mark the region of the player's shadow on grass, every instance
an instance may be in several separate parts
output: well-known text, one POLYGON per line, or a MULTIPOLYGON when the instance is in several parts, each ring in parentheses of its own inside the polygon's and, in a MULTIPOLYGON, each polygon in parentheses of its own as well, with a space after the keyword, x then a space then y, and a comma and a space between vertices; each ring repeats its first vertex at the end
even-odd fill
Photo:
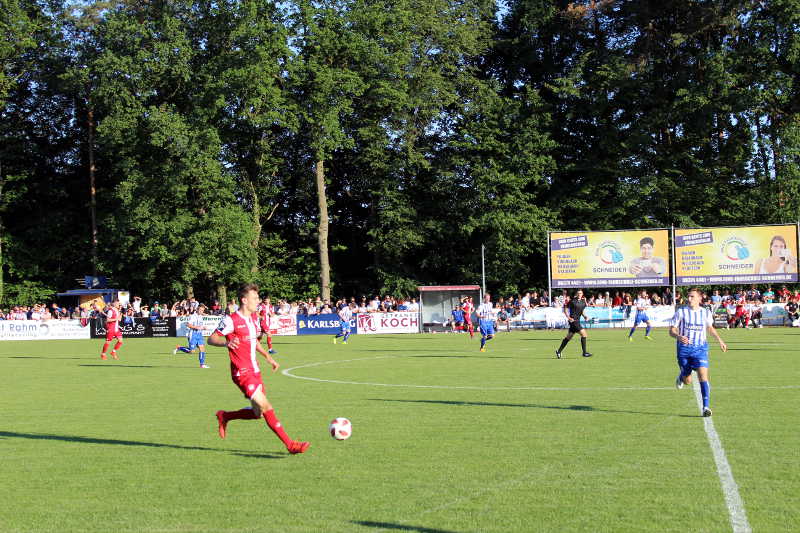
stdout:
POLYGON ((127 446, 173 449, 192 451, 203 451, 224 452, 243 457, 277 459, 289 456, 288 452, 282 453, 254 453, 244 450, 235 450, 195 446, 137 441, 98 438, 68 435, 42 434, 10 432, 6 431, 0 431, 0 439, 5 438, 19 438, 33 440, 51 440, 76 443, 127 446))
POLYGON ((409 355, 404 357, 415 358, 466 358, 471 359, 478 358, 501 359, 511 359, 511 357, 484 355, 486 356, 468 355, 409 355))
POLYGON ((74 360, 79 359, 91 359, 88 357, 58 357, 36 356, 0 356, 0 358, 26 359, 70 359, 74 360))
POLYGON ((83 364, 77 365, 83 367, 102 367, 107 368, 111 367, 132 368, 156 368, 152 365, 136 365, 118 364, 111 363, 107 364, 83 364))
POLYGON ((353 521, 354 524, 381 529, 416 532, 419 533, 457 533, 453 531, 425 527, 397 524, 393 523, 369 521, 353 521))
POLYGON ((537 404, 506 403, 484 402, 457 401, 441 400, 415 400, 370 398, 369 400, 374 401, 411 403, 423 403, 438 404, 460 406, 478 406, 501 407, 514 407, 561 410, 592 412, 621 413, 630 414, 638 414, 664 416, 662 413, 658 413, 627 410, 606 409, 596 408, 591 406, 581 405, 562 406, 537 404))

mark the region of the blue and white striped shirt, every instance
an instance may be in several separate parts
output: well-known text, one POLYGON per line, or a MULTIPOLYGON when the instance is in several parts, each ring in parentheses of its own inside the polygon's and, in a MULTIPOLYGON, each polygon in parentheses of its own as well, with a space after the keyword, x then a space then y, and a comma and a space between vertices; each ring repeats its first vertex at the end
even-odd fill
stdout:
POLYGON ((711 311, 703 307, 693 310, 689 306, 676 309, 676 311, 671 321, 670 326, 677 328, 679 335, 687 337, 690 345, 701 346, 707 344, 707 327, 713 326, 714 321, 711 311))
POLYGON ((478 315, 481 320, 493 321, 495 318, 494 304, 490 303, 485 302, 480 304, 477 311, 478 315))
POLYGON ((189 317, 188 324, 192 326, 198 327, 201 329, 196 329, 188 328, 187 334, 188 336, 195 335, 201 335, 204 322, 202 316, 198 313, 194 312, 189 317))
POLYGON ((349 322, 351 319, 353 314, 351 308, 346 306, 347 307, 342 307, 338 312, 339 317, 341 322, 349 322))

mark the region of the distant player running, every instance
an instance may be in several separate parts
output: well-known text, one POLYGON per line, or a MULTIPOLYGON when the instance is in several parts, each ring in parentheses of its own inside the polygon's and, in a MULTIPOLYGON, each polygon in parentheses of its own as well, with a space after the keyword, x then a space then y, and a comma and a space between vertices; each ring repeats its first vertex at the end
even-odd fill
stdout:
POLYGON ((475 309, 474 305, 472 301, 472 297, 468 296, 463 299, 462 307, 464 315, 464 319, 465 327, 469 333, 471 339, 474 338, 474 328, 472 320, 472 314, 474 313, 475 309))
POLYGON ((634 303, 636 311, 634 323, 629 333, 628 340, 630 342, 634 341, 632 337, 639 323, 643 322, 646 324, 645 339, 652 340, 650 336, 651 324, 647 311, 651 306, 651 302, 645 290, 642 290, 634 303))
POLYGON ((258 287, 254 284, 247 284, 240 288, 237 295, 240 305, 237 311, 223 318, 218 327, 208 340, 209 344, 220 347, 227 347, 231 363, 231 376, 233 381, 251 403, 251 407, 241 409, 237 411, 217 411, 218 428, 220 437, 225 438, 228 421, 239 419, 253 420, 263 417, 269 427, 280 439, 291 454, 304 453, 310 445, 308 442, 292 441, 284 430, 265 394, 264 387, 255 352, 261 353, 267 360, 275 372, 279 368, 278 364, 259 343, 258 339, 260 335, 259 319, 256 310, 259 302, 258 287))
POLYGON ((688 293, 688 306, 677 309, 670 325, 669 335, 677 339, 677 359, 680 372, 676 380, 676 387, 680 389, 691 383, 691 374, 693 370, 697 373, 702 399, 703 409, 701 414, 705 417, 711 416, 712 412, 709 406, 710 400, 710 385, 708 381, 708 353, 707 331, 711 333, 719 343, 722 352, 727 352, 727 346, 720 337, 713 325, 714 321, 711 311, 700 306, 702 299, 702 293, 696 288, 691 288, 688 293))
POLYGON ((116 360, 119 359, 117 352, 121 347, 123 343, 122 332, 120 328, 120 322, 122 315, 120 309, 120 304, 119 300, 115 299, 105 312, 106 324, 106 340, 102 347, 101 356, 101 360, 107 360, 107 350, 112 340, 117 340, 111 352, 111 357, 116 360))
POLYGON ((260 304, 258 308, 258 313, 260 320, 260 327, 262 332, 262 336, 266 336, 267 345, 269 354, 273 355, 277 354, 277 351, 273 349, 272 341, 271 328, 273 312, 273 309, 269 298, 266 298, 263 303, 260 304))
POLYGON ((582 290, 579 289, 576 293, 574 298, 570 299, 568 303, 564 306, 564 313, 569 324, 569 329, 559 348, 555 353, 557 358, 561 360, 563 351, 575 333, 579 334, 581 338, 582 353, 583 357, 590 357, 594 354, 587 352, 587 334, 580 321, 582 317, 588 320, 588 318, 585 314, 585 310, 587 303, 582 290))
POLYGON ((173 352, 174 355, 179 351, 185 353, 192 353, 195 349, 199 349, 199 360, 200 368, 206 369, 211 367, 205 364, 205 342, 203 334, 204 317, 207 306, 201 304, 189 317, 187 324, 188 332, 187 337, 188 343, 188 347, 181 346, 177 346, 173 352))
POLYGON ((490 294, 486 293, 484 296, 484 300, 479 307, 477 312, 479 317, 479 329, 481 336, 481 341, 480 352, 485 352, 485 346, 488 341, 494 338, 495 332, 495 314, 494 305, 492 304, 490 294))
POLYGON ((347 342, 351 333, 351 321, 353 314, 352 309, 349 305, 342 303, 338 312, 340 323, 340 331, 333 339, 333 343, 336 344, 339 338, 343 337, 343 341, 342 344, 347 344, 347 342))

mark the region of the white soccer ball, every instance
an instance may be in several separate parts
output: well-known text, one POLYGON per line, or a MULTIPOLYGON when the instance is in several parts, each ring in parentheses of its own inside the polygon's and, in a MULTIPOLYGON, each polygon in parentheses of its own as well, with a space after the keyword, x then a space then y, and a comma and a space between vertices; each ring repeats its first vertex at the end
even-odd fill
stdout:
POLYGON ((350 421, 346 418, 339 417, 332 420, 329 426, 329 431, 332 437, 337 440, 346 440, 352 435, 352 426, 350 421))

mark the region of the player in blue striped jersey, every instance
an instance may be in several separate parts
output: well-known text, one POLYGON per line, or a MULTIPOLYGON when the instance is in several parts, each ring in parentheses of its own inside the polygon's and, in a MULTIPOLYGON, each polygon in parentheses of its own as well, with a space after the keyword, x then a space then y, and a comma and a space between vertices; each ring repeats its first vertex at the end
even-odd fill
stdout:
POLYGON ((633 335, 637 328, 638 324, 643 322, 646 324, 645 339, 652 340, 650 333, 652 326, 647 311, 651 306, 651 301, 646 291, 642 290, 634 303, 636 308, 636 312, 633 326, 630 331, 628 338, 629 342, 633 342, 633 335))
POLYGON ((709 349, 707 339, 707 332, 711 333, 719 343, 722 352, 727 352, 727 346, 720 337, 713 325, 714 321, 711 311, 700 306, 702 299, 702 294, 698 288, 691 288, 688 293, 688 306, 676 309, 675 314, 670 324, 670 335, 677 339, 677 359, 680 371, 676 381, 676 387, 680 389, 691 383, 691 374, 693 369, 697 374, 702 397, 703 409, 702 414, 706 417, 712 414, 709 404, 710 396, 710 385, 708 381, 708 358, 709 349))
POLYGON ((343 341, 342 344, 347 344, 347 342, 351 333, 351 326, 350 322, 353 315, 353 310, 348 304, 342 303, 337 313, 340 321, 340 331, 333 339, 333 343, 336 344, 338 338, 343 337, 343 341))
POLYGON ((477 313, 479 317, 479 330, 481 334, 481 341, 480 352, 485 352, 485 346, 488 341, 494 338, 495 332, 495 319, 496 319, 494 307, 491 301, 491 297, 489 293, 484 294, 484 300, 478 308, 477 313))
POLYGON ((189 347, 177 346, 173 352, 174 355, 179 351, 186 353, 192 353, 195 349, 199 349, 199 361, 200 367, 205 369, 210 368, 205 362, 205 343, 203 333, 203 317, 205 314, 206 306, 201 304, 190 316, 187 325, 188 331, 187 338, 189 347))

